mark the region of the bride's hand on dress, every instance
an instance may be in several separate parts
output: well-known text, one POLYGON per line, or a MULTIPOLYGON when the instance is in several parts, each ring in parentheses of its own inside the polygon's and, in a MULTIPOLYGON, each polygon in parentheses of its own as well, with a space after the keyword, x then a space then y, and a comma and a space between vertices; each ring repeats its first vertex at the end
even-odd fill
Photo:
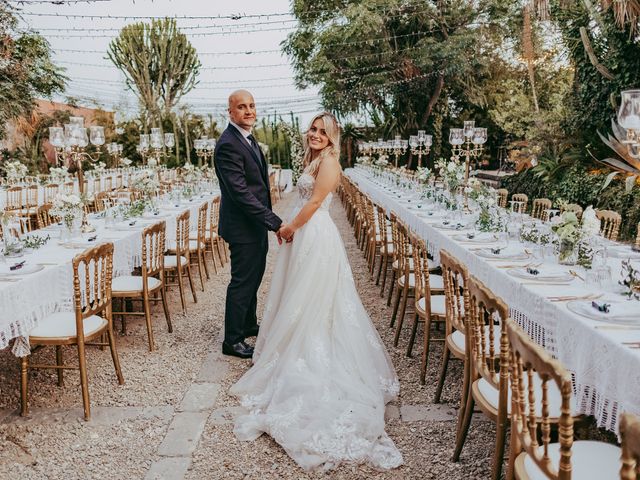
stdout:
POLYGON ((279 230, 278 234, 280 238, 286 240, 287 243, 290 243, 293 239, 294 234, 295 230, 291 225, 287 224, 288 225, 282 225, 279 230))

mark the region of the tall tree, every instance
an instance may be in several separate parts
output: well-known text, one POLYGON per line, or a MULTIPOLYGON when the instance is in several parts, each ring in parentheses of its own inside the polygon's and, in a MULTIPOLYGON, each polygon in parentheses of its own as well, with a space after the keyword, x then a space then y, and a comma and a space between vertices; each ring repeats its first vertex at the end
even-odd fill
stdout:
POLYGON ((389 131, 405 135, 419 128, 427 127, 438 103, 448 101, 452 92, 463 95, 475 89, 474 81, 485 72, 486 58, 491 52, 486 49, 482 37, 500 26, 502 12, 511 2, 496 0, 481 0, 465 2, 394 0, 294 0, 293 11, 299 21, 299 28, 289 35, 283 46, 286 53, 292 58, 299 86, 320 85, 324 106, 341 114, 366 113, 371 117, 380 117, 384 123, 391 122, 389 131))
POLYGON ((166 18, 148 23, 141 22, 125 26, 120 33, 109 45, 108 55, 112 62, 124 73, 127 85, 137 96, 149 120, 160 126, 162 117, 168 117, 173 107, 177 104, 181 97, 193 89, 197 83, 197 78, 201 65, 195 49, 185 35, 179 31, 175 19, 166 18))
POLYGON ((0 140, 4 137, 7 122, 18 117, 30 117, 37 97, 49 97, 55 93, 63 91, 67 78, 63 75, 63 70, 52 63, 50 46, 46 40, 40 35, 25 32, 17 28, 18 21, 16 9, 3 0, 0 4, 0 140))

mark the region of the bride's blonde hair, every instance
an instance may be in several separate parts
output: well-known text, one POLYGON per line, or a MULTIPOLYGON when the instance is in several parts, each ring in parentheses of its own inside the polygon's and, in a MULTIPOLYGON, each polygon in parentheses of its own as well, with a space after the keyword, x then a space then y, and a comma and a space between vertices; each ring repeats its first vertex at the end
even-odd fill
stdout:
POLYGON ((304 155, 303 158, 303 167, 305 172, 315 177, 316 176, 320 165, 324 158, 332 156, 338 158, 340 153, 340 127, 334 115, 325 111, 314 116, 309 123, 309 127, 303 136, 304 155), (329 140, 329 145, 320 152, 314 160, 312 160, 312 151, 308 144, 307 135, 310 128, 317 119, 322 119, 324 125, 324 129, 329 140))

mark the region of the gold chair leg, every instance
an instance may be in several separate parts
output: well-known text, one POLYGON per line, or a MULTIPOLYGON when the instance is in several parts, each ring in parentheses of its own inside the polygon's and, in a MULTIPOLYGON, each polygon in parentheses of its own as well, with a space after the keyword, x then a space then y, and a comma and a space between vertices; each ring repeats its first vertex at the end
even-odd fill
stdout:
POLYGON ((160 290, 160 291, 162 302, 164 312, 168 328, 168 332, 171 333, 173 332, 172 321, 171 323, 170 313, 166 297, 166 288, 163 284, 160 290))
POLYGON ((198 267, 198 271, 201 284, 201 289, 204 293, 205 290, 204 287, 204 278, 202 266, 200 262, 200 258, 198 252, 198 251, 194 252, 190 252, 189 255, 189 261, 191 262, 193 258, 194 253, 195 255, 197 260, 195 263, 191 263, 191 265, 196 265, 196 263, 198 267))
MULTIPOLYGON (((434 397, 434 403, 440 403, 441 396, 443 388, 444 382, 446 378, 447 371, 450 358, 450 351, 446 339, 445 339, 441 366, 440 373, 434 397)), ((463 395, 467 393, 465 391, 463 395)))
POLYGON ((223 242, 221 242, 218 238, 215 243, 216 243, 216 249, 220 263, 221 267, 225 267, 224 266, 226 262, 226 250, 223 242), (223 259, 221 249, 225 251, 224 256, 224 262, 223 259))
POLYGON ((407 348, 406 356, 411 358, 412 354, 412 350, 414 345, 418 327, 419 321, 419 316, 416 312, 416 314, 414 314, 414 319, 412 327, 411 334, 407 348))
POLYGON ((460 410, 460 415, 462 415, 462 419, 459 430, 457 431, 455 452, 454 450, 453 460, 455 462, 459 461, 460 455, 466 439, 471 421, 472 416, 475 405, 475 401, 474 401, 471 387, 468 387, 467 400, 463 409, 460 410))
MULTIPOLYGON (((402 289, 402 293, 398 289, 398 300, 400 300, 400 294, 402 299, 401 304, 403 308, 399 311, 403 313, 398 315, 395 319, 397 322, 394 340, 394 346, 397 347, 401 333, 402 328, 404 320, 404 306, 406 305, 406 301, 408 293, 408 288, 406 287, 402 289)), ((398 312, 398 303, 396 300, 395 312, 398 312)))
POLYGON ((150 307, 149 299, 148 294, 143 297, 143 306, 145 319, 148 335, 149 351, 151 352, 155 349, 155 345, 153 332, 152 327, 150 307))
POLYGON ((201 263, 204 268, 205 274, 208 281, 210 278, 204 250, 200 249, 198 251, 199 261, 199 263, 201 259, 201 263))
MULTIPOLYGON (((60 345, 56 345, 56 362, 57 366, 61 367, 63 364, 62 346, 60 345)), ((63 385, 64 378, 63 377, 63 369, 58 367, 57 372, 58 382, 58 386, 62 387, 63 385)))
POLYGON ((400 288, 396 283, 392 288, 392 292, 396 291, 395 292, 395 299, 394 304, 393 311, 390 323, 390 328, 394 327, 398 309, 401 298, 402 293, 400 288))
POLYGON ((186 301, 184 293, 183 276, 181 267, 178 267, 176 270, 177 281, 179 289, 179 291, 181 302, 183 312, 186 316, 187 309, 186 311, 186 301))
POLYGON ((84 417, 86 421, 90 420, 90 402, 88 386, 88 377, 86 365, 86 354, 83 342, 82 344, 80 341, 77 346, 78 348, 78 358, 80 373, 81 386, 83 402, 84 413, 84 417))
POLYGON ((28 413, 28 372, 29 356, 25 356, 20 359, 21 367, 21 416, 26 416, 28 413))
POLYGON ((114 366, 118 380, 118 382, 120 385, 124 384, 124 379, 122 373, 116 346, 112 323, 110 321, 107 331, 107 337, 114 366))
POLYGON ((505 414, 501 419, 501 412, 499 412, 496 424, 496 440, 493 463, 492 474, 492 480, 500 480, 501 476, 505 450, 506 433, 507 429, 508 421, 505 414))
POLYGON ((197 299, 195 289, 193 282, 191 271, 191 265, 188 264, 186 267, 187 276, 189 281, 190 286, 194 302, 195 303, 197 303, 197 299))
POLYGON ((387 300, 387 306, 390 306, 392 297, 394 291, 394 287, 396 278, 396 271, 392 269, 392 275, 390 283, 390 288, 387 300))
POLYGON ((424 343, 421 362, 421 374, 420 376, 421 384, 424 384, 426 380, 426 375, 428 362, 428 358, 430 346, 430 340, 431 318, 425 318, 424 331, 424 343))

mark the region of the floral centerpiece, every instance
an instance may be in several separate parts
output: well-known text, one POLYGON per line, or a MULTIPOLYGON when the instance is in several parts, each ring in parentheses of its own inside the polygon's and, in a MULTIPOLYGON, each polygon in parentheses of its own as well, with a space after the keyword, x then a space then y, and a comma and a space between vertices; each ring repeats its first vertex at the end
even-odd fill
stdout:
POLYGON ((373 162, 375 166, 382 168, 383 168, 389 165, 388 156, 386 155, 381 155, 373 162))
POLYGON ((18 229, 20 227, 12 223, 15 219, 13 214, 5 211, 0 211, 0 227, 2 231, 3 254, 8 257, 21 255, 23 248, 19 240, 18 229))
POLYGON ((133 187, 140 191, 147 200, 157 195, 160 189, 160 185, 155 175, 151 172, 147 171, 148 172, 143 172, 135 176, 132 183, 133 187))
POLYGON ((196 168, 192 163, 186 162, 182 169, 182 179, 185 184, 183 188, 183 194, 187 197, 193 196, 196 192, 198 182, 200 182, 203 176, 202 171, 196 168))
POLYGON ((473 200, 479 208, 478 220, 476 221, 476 225, 479 231, 486 232, 499 231, 503 231, 506 227, 505 223, 496 206, 496 193, 494 189, 486 185, 475 178, 470 178, 468 184, 465 188, 465 192, 469 198, 473 200))
POLYGON ((83 203, 79 195, 60 193, 54 198, 50 212, 50 214, 61 218, 66 228, 68 233, 71 233, 82 218, 83 214, 83 203))
POLYGON ((630 299, 640 300, 640 270, 635 269, 629 259, 622 261, 621 279, 618 283, 626 288, 624 294, 630 299))
POLYGON ((97 176, 103 173, 106 169, 106 165, 104 162, 100 161, 96 163, 95 162, 92 172, 94 176, 97 176))
POLYGON ((439 175, 443 180, 447 188, 453 196, 455 195, 458 189, 464 184, 465 172, 465 165, 455 161, 447 161, 441 158, 436 164, 436 168, 438 169, 439 175))
POLYGON ((366 155, 363 155, 356 158, 356 164, 358 164, 364 166, 369 166, 373 164, 372 158, 371 157, 366 155))
POLYGON ((129 167, 132 163, 133 162, 129 159, 125 157, 120 160, 120 164, 124 166, 125 167, 129 167))
POLYGON ((150 168, 154 168, 158 166, 158 162, 156 158, 154 157, 150 157, 147 161, 147 166, 150 168))
POLYGON ((64 165, 60 167, 54 167, 50 168, 49 172, 49 176, 52 183, 64 183, 64 182, 68 176, 68 169, 64 165))
POLYGON ((18 161, 12 161, 6 163, 4 167, 5 172, 9 183, 14 183, 25 177, 28 172, 28 167, 18 161))
POLYGON ((563 214, 552 219, 552 231, 558 236, 558 263, 566 265, 575 265, 577 262, 577 246, 583 235, 582 229, 575 213, 571 212, 564 212, 563 214))
POLYGON ((431 171, 429 168, 425 167, 418 167, 416 171, 416 179, 422 183, 427 183, 428 181, 431 177, 431 171))

